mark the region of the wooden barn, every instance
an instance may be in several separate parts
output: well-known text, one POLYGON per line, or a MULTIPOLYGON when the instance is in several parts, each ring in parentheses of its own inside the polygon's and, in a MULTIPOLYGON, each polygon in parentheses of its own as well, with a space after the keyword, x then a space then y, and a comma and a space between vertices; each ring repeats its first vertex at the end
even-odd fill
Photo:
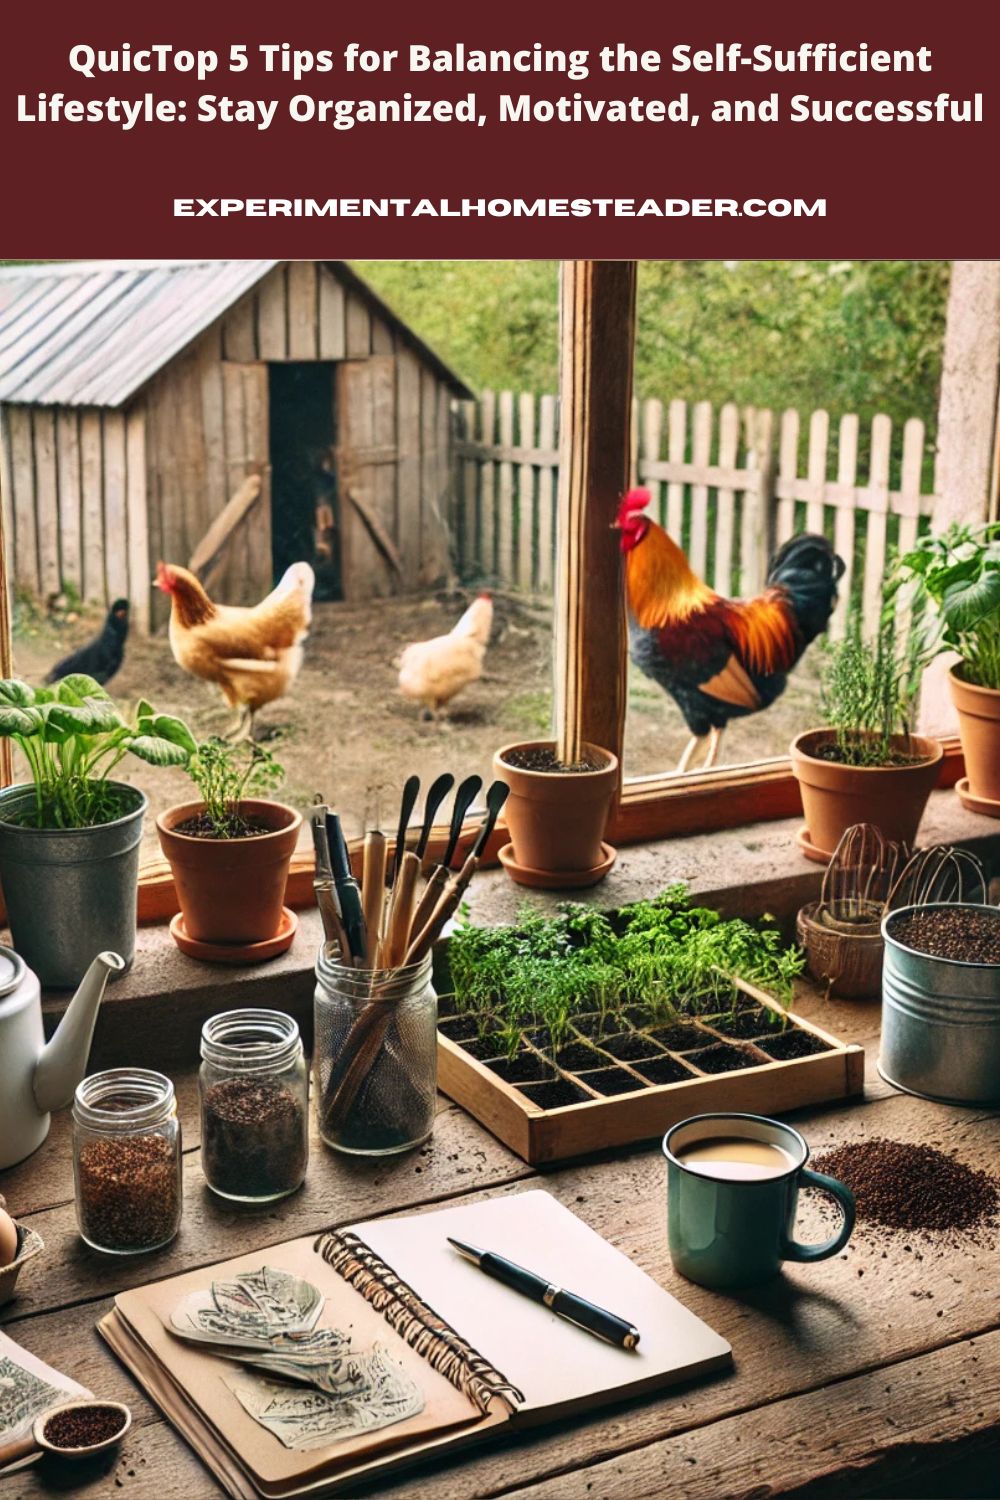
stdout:
POLYGON ((250 604, 267 592, 288 563, 305 558, 316 566, 318 598, 355 600, 439 584, 449 577, 452 401, 470 394, 461 380, 341 261, 89 262, 0 269, 0 470, 9 574, 18 590, 43 600, 67 591, 104 605, 120 595, 131 599, 135 627, 146 630, 166 617, 165 600, 150 584, 157 559, 194 566, 218 599, 250 604))

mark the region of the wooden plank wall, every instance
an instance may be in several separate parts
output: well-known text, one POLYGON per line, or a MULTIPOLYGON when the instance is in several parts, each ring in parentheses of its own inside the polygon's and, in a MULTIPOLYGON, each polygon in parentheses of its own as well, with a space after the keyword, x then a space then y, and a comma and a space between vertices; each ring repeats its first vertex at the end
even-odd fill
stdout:
POLYGON ((87 602, 105 606, 118 596, 131 600, 134 628, 145 632, 149 626, 151 566, 147 547, 145 505, 145 411, 141 400, 125 410, 101 410, 96 408, 4 406, 2 410, 4 462, 2 482, 13 587, 43 602, 65 591, 87 602))

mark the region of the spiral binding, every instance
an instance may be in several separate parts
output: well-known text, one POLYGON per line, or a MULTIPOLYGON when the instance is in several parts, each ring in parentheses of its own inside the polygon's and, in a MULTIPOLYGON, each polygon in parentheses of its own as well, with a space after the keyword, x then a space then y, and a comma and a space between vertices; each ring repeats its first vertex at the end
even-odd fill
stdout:
POLYGON ((490 1403, 498 1398, 512 1414, 525 1396, 442 1318, 355 1234, 349 1231, 330 1231, 319 1237, 313 1248, 384 1317, 397 1334, 453 1385, 469 1397, 484 1415, 489 1413, 490 1403))

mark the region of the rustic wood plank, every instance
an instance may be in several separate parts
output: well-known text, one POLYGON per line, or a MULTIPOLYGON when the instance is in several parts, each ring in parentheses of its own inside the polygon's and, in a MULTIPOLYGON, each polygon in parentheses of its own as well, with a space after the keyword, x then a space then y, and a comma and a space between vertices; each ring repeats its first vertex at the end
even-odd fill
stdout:
POLYGON ((819 408, 810 415, 807 466, 807 481, 810 497, 807 502, 805 529, 815 533, 824 534, 824 495, 826 483, 827 455, 829 435, 829 413, 819 408))
POLYGON ((109 603, 120 597, 129 598, 126 421, 122 410, 105 411, 103 423, 104 507, 105 536, 112 540, 106 551, 105 566, 106 585, 109 603))
MULTIPOLYGON (((419 580, 421 515, 420 494, 420 365, 416 356, 410 349, 401 346, 396 356, 396 400, 397 404, 396 437, 398 445, 397 486, 398 523, 396 533, 402 568, 402 584, 405 589, 416 589, 419 580)), ((475 469, 474 464, 465 467, 475 469)))
MULTIPOLYGON (((708 552, 708 485, 703 479, 699 479, 691 487, 691 525, 688 555, 691 566, 699 578, 705 579, 707 574, 708 552)), ((693 415, 693 463, 696 469, 702 469, 708 466, 710 459, 713 425, 713 410, 710 402, 703 401, 695 403, 693 415)))
POLYGON ((241 362, 255 361, 258 356, 256 340, 256 291, 252 291, 238 301, 225 316, 222 327, 222 357, 226 360, 241 362))
POLYGON ((201 419, 205 460, 205 492, 201 517, 206 528, 225 506, 231 493, 231 487, 228 483, 226 461, 223 363, 220 346, 217 340, 211 340, 200 353, 198 375, 200 389, 201 419))
POLYGON ((81 488, 78 413, 75 408, 59 408, 56 412, 56 435, 57 479, 59 499, 59 545, 62 585, 73 590, 80 596, 82 581, 81 539, 81 488))
POLYGON ((326 360, 338 360, 344 358, 346 350, 346 328, 345 297, 343 285, 326 265, 320 265, 318 289, 319 299, 319 358, 326 360))
POLYGON ((458 451, 461 443, 474 437, 476 413, 476 403, 472 399, 458 403, 458 439, 456 443, 456 486, 460 502, 460 539, 459 554, 462 573, 464 579, 476 571, 480 558, 478 535, 478 486, 479 464, 472 457, 462 457, 458 451))
MULTIPOLYGON (((672 463, 682 463, 686 460, 687 444, 688 407, 686 401, 674 399, 670 402, 668 414, 668 460, 672 463)), ((666 529, 678 545, 682 545, 684 524, 685 500, 683 484, 670 482, 667 489, 666 514, 666 529)))
POLYGON ((142 404, 138 403, 126 412, 126 451, 128 530, 128 593, 131 604, 131 625, 139 634, 149 634, 151 616, 150 601, 152 566, 149 552, 146 453, 146 414, 142 404))
POLYGON ((662 526, 666 525, 666 518, 662 482, 657 478, 649 478, 646 464, 659 462, 663 424, 663 402, 649 397, 642 403, 641 460, 639 467, 639 480, 649 489, 651 496, 650 515, 662 526))
POLYGON ((777 501, 775 516, 775 546, 779 547, 792 536, 795 528, 795 506, 789 488, 797 475, 799 432, 799 413, 793 409, 786 409, 781 415, 778 470, 776 489, 777 501))
POLYGON ((435 377, 436 443, 436 500, 433 526, 427 538, 427 575, 433 587, 440 588, 451 587, 455 580, 453 561, 454 499, 451 482, 452 398, 447 385, 435 377))
MULTIPOLYGON (((918 418, 910 418, 904 425, 899 502, 896 508, 899 515, 898 550, 901 555, 913 548, 917 540, 920 511, 920 489, 925 437, 924 423, 918 418)), ((904 639, 909 630, 911 614, 905 590, 899 596, 898 627, 904 639)))
POLYGON ((740 525, 740 594, 747 597, 755 596, 763 589, 770 557, 770 510, 772 503, 774 413, 767 409, 748 408, 745 417, 747 432, 748 465, 751 471, 742 498, 740 525))
POLYGON ((274 269, 257 288, 257 347, 259 358, 264 361, 288 359, 287 274, 287 265, 281 264, 274 269))
POLYGON ((630 1496, 630 1500, 659 1500, 667 1491, 678 1500, 726 1500, 737 1497, 793 1494, 840 1500, 868 1495, 880 1484, 912 1483, 925 1495, 928 1469, 940 1473, 938 1493, 958 1493, 949 1488, 949 1472, 939 1472, 973 1451, 996 1451, 998 1440, 992 1417, 1000 1402, 1000 1334, 992 1333, 832 1385, 830 1389, 785 1399, 750 1416, 737 1415, 588 1468, 507 1492, 508 1500, 577 1500, 584 1482, 589 1494, 630 1496))
POLYGON ((59 549, 58 487, 57 479, 55 413, 53 408, 38 407, 33 410, 32 423, 35 469, 35 494, 40 588, 45 599, 59 593, 62 588, 59 549))
POLYGON ((256 603, 269 591, 274 583, 272 549, 272 506, 270 452, 270 426, 268 369, 265 363, 243 365, 242 375, 248 463, 252 472, 260 476, 261 484, 260 498, 241 528, 246 538, 247 564, 244 587, 249 595, 249 602, 256 603))
POLYGON ((348 291, 346 297, 346 355, 348 359, 364 357, 371 353, 371 315, 367 304, 354 291, 348 291))
MULTIPOLYGON (((373 510, 396 551, 397 569, 383 572, 383 586, 380 592, 393 593, 398 591, 403 575, 402 561, 399 557, 400 529, 396 488, 399 463, 397 450, 395 462, 375 464, 372 485, 373 510)), ((394 355, 373 356, 373 439, 376 446, 384 445, 392 449, 397 437, 397 371, 394 355)))
POLYGON ((336 394, 338 426, 338 492, 341 497, 342 553, 342 585, 345 599, 365 598, 378 591, 387 566, 364 523, 363 514, 348 499, 353 494, 369 505, 372 493, 374 467, 358 462, 354 450, 370 447, 374 441, 373 371, 370 360, 349 360, 337 365, 336 394))
POLYGON ((297 260, 289 263, 287 274, 288 316, 288 355, 291 360, 312 360, 318 358, 318 300, 317 269, 316 262, 297 260))
POLYGON ((14 525, 12 539, 14 561, 13 578, 17 586, 37 596, 40 585, 31 408, 6 404, 5 411, 14 525))
MULTIPOLYGON (((720 486, 717 491, 714 574, 716 591, 725 596, 731 595, 734 591, 733 562, 733 546, 735 530, 735 496, 733 488, 720 486)), ((736 466, 739 437, 739 412, 735 403, 728 403, 720 410, 718 464, 723 468, 736 466)))
MULTIPOLYGON (((547 594, 552 590, 554 570, 555 536, 555 496, 557 465, 546 463, 539 466, 538 483, 538 532, 537 551, 538 585, 540 592, 547 594)), ((542 395, 540 403, 539 430, 539 445, 547 449, 553 448, 557 440, 557 398, 552 395, 542 395)))
MULTIPOLYGON (((499 578, 496 544, 496 472, 492 461, 482 465, 480 472, 480 539, 482 568, 488 580, 493 581, 499 578)), ((496 436, 496 400, 494 391, 484 391, 481 396, 479 406, 480 430, 480 441, 485 445, 493 444, 496 436)))
POLYGON ((89 602, 106 603, 106 589, 104 571, 103 484, 102 418, 99 409, 84 409, 80 415, 81 484, 83 529, 83 596, 89 602))
MULTIPOLYGON (((839 599, 831 622, 830 633, 834 639, 843 638, 853 590, 856 512, 853 504, 845 505, 835 506, 834 523, 834 548, 844 561, 845 569, 839 588, 839 599)), ((841 419, 839 430, 837 483, 853 490, 856 483, 859 424, 858 415, 846 414, 841 419)))
POLYGON ((374 354, 393 354, 395 350, 395 339, 392 329, 384 320, 373 316, 371 330, 371 349, 374 354))
MULTIPOLYGON (((498 573, 501 583, 510 584, 515 582, 516 574, 514 552, 514 478, 512 462, 503 458, 498 464, 496 497, 497 507, 496 533, 498 573)), ((514 420, 515 408, 513 392, 507 390, 500 393, 498 404, 499 438, 501 445, 512 447, 514 442, 514 420)))
POLYGON ((249 513, 257 502, 261 491, 260 475, 251 474, 244 481, 198 543, 187 565, 190 571, 196 573, 211 567, 219 552, 229 540, 233 531, 249 513))
MULTIPOLYGON (((517 469, 517 585, 523 592, 530 592, 534 586, 535 566, 535 532, 536 528, 534 507, 535 468, 529 463, 522 463, 517 469)), ((531 393, 520 393, 518 400, 518 440, 522 447, 532 447, 535 440, 535 399, 531 393)))
POLYGON ((866 632, 871 635, 876 631, 881 610, 882 590, 885 571, 887 542, 887 517, 889 502, 889 480, 892 426, 891 420, 886 414, 877 414, 872 421, 870 466, 868 486, 870 505, 865 534, 862 600, 863 621, 866 632))

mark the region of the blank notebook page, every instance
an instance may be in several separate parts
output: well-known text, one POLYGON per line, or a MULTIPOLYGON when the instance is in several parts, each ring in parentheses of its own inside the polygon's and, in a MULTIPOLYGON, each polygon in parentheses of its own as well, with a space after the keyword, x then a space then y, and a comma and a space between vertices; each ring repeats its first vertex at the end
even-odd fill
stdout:
POLYGON ((399 1219, 378 1220, 352 1226, 355 1232, 448 1323, 525 1393, 525 1412, 598 1404, 603 1395, 635 1393, 728 1365, 732 1353, 729 1344, 550 1194, 536 1190, 399 1219), (496 1252, 635 1324, 642 1336, 634 1353, 607 1344, 485 1275, 448 1245, 448 1235, 496 1252))

